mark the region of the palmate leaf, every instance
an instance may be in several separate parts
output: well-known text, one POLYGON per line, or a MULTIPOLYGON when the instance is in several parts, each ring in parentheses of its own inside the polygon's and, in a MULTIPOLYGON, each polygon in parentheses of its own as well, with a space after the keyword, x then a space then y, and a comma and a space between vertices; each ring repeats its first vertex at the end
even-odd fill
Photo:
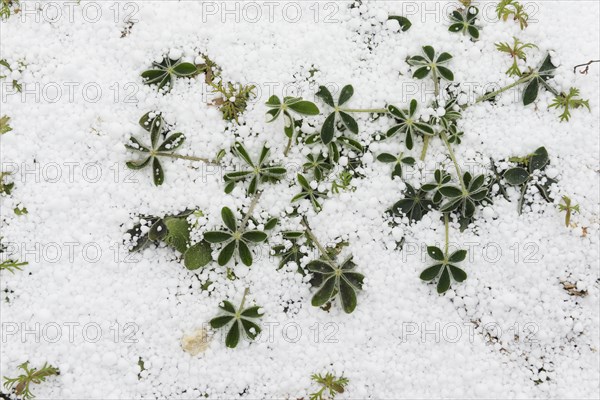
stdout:
POLYGON ((395 203, 390 210, 394 216, 407 216, 410 222, 416 221, 420 221, 424 215, 431 211, 435 204, 427 198, 427 192, 422 189, 415 190, 410 184, 406 184, 406 188, 404 194, 404 198, 395 203))
POLYGON ((571 87, 568 94, 562 93, 555 97, 552 104, 548 107, 551 108, 564 109, 560 117, 561 122, 565 121, 569 121, 571 117, 571 110, 585 107, 590 111, 591 111, 589 103, 589 100, 585 100, 579 97, 580 93, 579 89, 571 87))
POLYGON ((287 172, 284 166, 278 165, 273 165, 269 160, 270 149, 265 144, 262 149, 257 161, 253 161, 243 144, 237 141, 233 146, 234 152, 249 168, 226 174, 224 178, 226 185, 225 192, 230 193, 234 188, 237 182, 249 180, 250 182, 247 189, 247 195, 253 195, 258 192, 260 184, 266 182, 276 182, 283 178, 287 172))
POLYGON ((484 175, 479 175, 474 177, 468 172, 463 173, 463 180, 466 190, 460 188, 455 186, 449 185, 444 186, 439 189, 440 193, 448 200, 441 206, 440 211, 443 213, 457 211, 461 217, 468 219, 472 218, 478 206, 487 200, 488 186, 484 185, 486 179, 484 175))
POLYGON ((392 175, 392 179, 395 177, 402 179, 402 166, 407 165, 411 166, 415 164, 416 160, 412 157, 404 157, 403 153, 397 156, 387 153, 381 153, 377 158, 378 161, 386 163, 393 163, 392 175))
POLYGON ((307 269, 319 278, 317 279, 322 283, 313 296, 311 304, 316 307, 320 307, 337 297, 345 313, 352 313, 355 309, 357 305, 357 291, 362 289, 364 277, 363 275, 354 271, 356 266, 352 261, 352 257, 349 257, 339 266, 330 260, 314 260, 308 263, 307 269))
POLYGON ((147 131, 150 137, 150 145, 146 145, 138 139, 132 136, 124 146, 129 150, 144 154, 145 158, 126 162, 126 166, 131 169, 138 170, 148 167, 152 167, 152 175, 155 186, 159 186, 163 184, 165 177, 162 165, 158 158, 164 156, 171 154, 184 143, 186 138, 184 134, 179 132, 171 134, 165 139, 161 141, 165 134, 165 125, 160 113, 148 112, 140 119, 139 123, 142 128, 147 131))
POLYGON ((453 264, 464 261, 467 254, 467 250, 458 250, 450 255, 447 254, 437 247, 428 245, 427 250, 428 255, 437 263, 425 269, 420 275, 420 279, 426 281, 431 281, 439 276, 437 287, 437 292, 441 294, 447 291, 451 286, 451 277, 457 282, 464 282, 467 278, 467 274, 460 268, 453 264))
POLYGON ((238 223, 235 215, 232 210, 227 207, 223 207, 221 213, 222 219, 225 226, 224 230, 209 231, 204 233, 204 240, 211 244, 222 244, 217 260, 219 265, 224 266, 230 262, 237 252, 238 259, 246 266, 251 266, 253 261, 252 253, 250 247, 256 244, 266 241, 268 236, 265 232, 256 230, 248 231, 238 223))
POLYGON ((145 84, 152 85, 157 85, 157 89, 160 90, 164 88, 167 92, 171 90, 174 80, 178 77, 189 77, 195 75, 199 72, 197 68, 194 64, 182 62, 181 59, 172 60, 168 56, 164 57, 162 62, 159 63, 153 62, 153 69, 145 71, 141 74, 145 84))
POLYGON ((462 11, 457 10, 453 11, 450 17, 452 23, 449 28, 449 32, 461 32, 466 35, 466 34, 470 35, 474 39, 479 39, 479 30, 476 25, 476 21, 479 10, 475 7, 471 6, 462 11))
POLYGON ((328 197, 327 196, 326 192, 322 192, 317 189, 313 189, 310 185, 306 178, 303 175, 299 174, 297 176, 297 180, 301 188, 301 192, 292 198, 291 202, 301 201, 299 200, 305 199, 310 201, 315 211, 320 211, 321 208, 320 199, 328 197))
POLYGON ((249 340, 254 340, 261 332, 261 328, 258 324, 258 320, 263 317, 263 314, 258 306, 253 306, 242 310, 243 305, 236 311, 232 303, 225 301, 219 307, 223 313, 210 321, 210 324, 213 329, 219 329, 224 328, 228 329, 225 342, 227 347, 234 348, 238 345, 240 338, 244 336, 249 340))
POLYGON ((556 67, 552 64, 550 55, 548 54, 537 71, 531 72, 533 76, 532 80, 526 85, 523 96, 523 104, 526 106, 534 102, 537 98, 540 88, 544 88, 556 95, 559 93, 546 82, 553 77, 556 67))
POLYGON ((440 53, 436 58, 436 52, 432 46, 423 46, 423 52, 424 56, 419 55, 410 57, 407 61, 409 65, 416 67, 413 73, 413 78, 419 79, 423 79, 433 72, 438 76, 448 81, 454 81, 454 76, 451 70, 443 65, 447 64, 453 57, 447 52, 440 53))
POLYGON ((405 141, 407 149, 411 150, 414 144, 413 137, 415 134, 433 136, 435 133, 434 127, 426 123, 420 122, 415 117, 418 106, 417 100, 413 99, 410 103, 409 109, 402 110, 395 106, 391 105, 388 106, 388 113, 396 120, 397 124, 393 126, 387 131, 386 136, 388 138, 392 137, 399 133, 405 134, 405 141))
POLYGON ((349 114, 341 109, 339 108, 353 96, 354 92, 352 85, 347 85, 342 88, 336 106, 331 93, 325 86, 320 86, 316 95, 322 99, 324 103, 335 109, 328 117, 327 117, 321 130, 321 139, 324 144, 327 145, 332 142, 335 136, 336 124, 338 117, 343 126, 352 133, 357 134, 359 129, 356 120, 349 114))

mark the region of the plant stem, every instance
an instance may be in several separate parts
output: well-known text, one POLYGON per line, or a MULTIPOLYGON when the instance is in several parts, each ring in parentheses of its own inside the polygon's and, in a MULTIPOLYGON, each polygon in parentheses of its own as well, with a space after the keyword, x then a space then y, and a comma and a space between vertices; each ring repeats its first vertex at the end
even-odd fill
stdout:
POLYGON ((284 156, 287 157, 292 145, 293 138, 293 134, 289 139, 286 147, 284 151, 284 156))
MULTIPOLYGON (((439 79, 437 75, 437 73, 435 69, 433 69, 432 74, 432 76, 434 84, 434 94, 436 98, 439 97, 440 88, 439 83, 439 79)), ((425 160, 429 144, 431 137, 426 135, 425 134, 424 139, 423 148, 420 156, 420 160, 423 161, 425 160)))
POLYGON ((238 310, 238 315, 242 311, 245 304, 245 301, 247 296, 249 292, 249 288, 245 288, 240 306, 238 310))
POLYGON ((246 225, 254 210, 262 193, 262 191, 257 191, 254 196, 250 205, 248 211, 245 215, 241 223, 241 228, 239 228, 243 231, 244 229, 245 231, 246 225))
POLYGON ((349 113, 380 113, 387 114, 388 110, 384 108, 382 109, 338 109, 338 111, 346 112, 349 113))
POLYGON ((449 238, 449 220, 448 213, 446 213, 444 214, 445 234, 445 245, 444 254, 446 259, 448 258, 449 238))
POLYGON ((219 163, 205 158, 191 156, 187 156, 171 153, 156 152, 156 156, 171 157, 169 158, 181 159, 191 161, 203 162, 207 164, 216 165, 220 165, 219 163))
POLYGON ((326 259, 335 266, 336 266, 335 262, 330 258, 326 250, 320 243, 312 231, 310 227, 306 218, 307 217, 303 217, 301 221, 301 224, 306 228, 306 232, 311 240, 314 242, 317 247, 324 258, 326 259))
POLYGON ((444 142, 448 150, 449 154, 450 157, 455 167, 458 177, 460 183, 463 191, 466 194, 467 190, 463 180, 462 173, 457 161, 455 155, 449 142, 445 132, 443 130, 441 133, 440 131, 440 136, 444 142))
POLYGON ((425 160, 428 147, 430 139, 430 136, 426 135, 424 137, 423 148, 420 156, 420 160, 423 161, 425 160))
POLYGON ((480 97, 476 100, 475 104, 488 100, 514 87, 527 82, 533 79, 536 76, 533 74, 531 74, 524 77, 523 77, 509 85, 495 91, 491 93, 484 95, 480 97))

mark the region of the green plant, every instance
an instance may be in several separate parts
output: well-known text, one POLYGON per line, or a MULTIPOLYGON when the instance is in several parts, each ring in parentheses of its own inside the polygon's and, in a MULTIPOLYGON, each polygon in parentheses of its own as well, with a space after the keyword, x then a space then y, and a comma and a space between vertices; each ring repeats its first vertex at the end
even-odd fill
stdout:
POLYGON ((333 400, 337 394, 344 393, 345 389, 349 382, 349 380, 343 376, 338 378, 334 375, 330 373, 326 373, 324 377, 320 374, 313 374, 311 377, 312 381, 321 386, 319 390, 313 393, 311 393, 309 399, 312 400, 323 400, 328 399, 333 400), (328 392, 328 397, 326 397, 326 392, 328 392))
POLYGON ((164 157, 181 159, 193 161, 199 161, 211 164, 216 164, 208 159, 172 153, 183 144, 186 138, 183 133, 175 133, 171 134, 162 140, 166 135, 163 118, 160 113, 148 112, 139 120, 139 125, 149 133, 151 145, 147 146, 136 138, 132 136, 129 142, 125 146, 127 149, 147 155, 144 159, 137 161, 130 161, 125 164, 129 169, 139 170, 151 165, 154 184, 158 186, 162 185, 164 181, 164 171, 158 157, 164 157))
POLYGON ((244 308, 245 300, 249 290, 246 288, 239 308, 236 310, 232 303, 228 301, 223 301, 219 307, 222 311, 222 315, 216 317, 211 320, 210 324, 213 329, 218 329, 223 328, 229 325, 225 342, 227 347, 234 348, 238 345, 240 337, 245 333, 247 339, 254 340, 260 334, 261 329, 257 322, 259 318, 262 318, 263 314, 260 310, 260 306, 253 306, 248 308, 244 308))
POLYGON ((0 172, 0 194, 5 195, 10 195, 12 192, 13 187, 14 189, 14 182, 9 183, 5 183, 4 179, 11 175, 11 173, 9 172, 0 172))
POLYGON ((464 135, 464 132, 458 130, 458 127, 455 125, 457 124, 453 124, 449 126, 448 131, 448 139, 449 143, 456 144, 461 144, 462 140, 462 136, 464 135))
MULTIPOLYGON (((6 68, 12 73, 14 69, 11 66, 6 59, 0 59, 0 65, 4 66, 6 68)), ((22 86, 17 80, 13 79, 12 81, 12 85, 17 91, 18 92, 22 92, 22 86)), ((23 71, 25 67, 24 63, 20 61, 19 64, 18 69, 21 73, 23 71)), ((7 77, 4 75, 0 75, 0 79, 3 79, 7 77)), ((0 14, 2 13, 0 9, 0 14)), ((0 0, 1 1, 6 1, 4 0, 0 0)))
POLYGON ((1 262, 0 265, 0 271, 1 271, 5 270, 14 274, 16 270, 17 271, 22 271, 22 267, 29 264, 27 263, 29 262, 20 262, 10 259, 1 262))
POLYGON ((354 176, 351 172, 344 170, 339 173, 337 178, 332 183, 332 193, 338 194, 342 191, 355 191, 356 187, 352 186, 351 182, 354 176))
POLYGON ((225 228, 224 230, 209 231, 204 233, 204 239, 211 244, 223 243, 223 246, 220 251, 217 261, 222 266, 226 265, 233 257, 236 252, 243 264, 251 267, 253 259, 249 246, 266 241, 268 236, 264 231, 254 230, 247 231, 246 226, 251 210, 246 216, 239 225, 233 212, 227 207, 223 207, 221 211, 221 215, 225 228))
POLYGON ((442 186, 439 191, 448 201, 442 205, 440 211, 444 213, 452 212, 456 210, 463 218, 471 218, 476 210, 476 206, 482 203, 485 199, 488 193, 488 187, 484 185, 485 181, 485 175, 480 175, 473 177, 469 172, 465 172, 461 178, 459 174, 460 187, 449 185, 442 186))
POLYGON ((524 203, 525 195, 530 185, 534 185, 542 196, 547 202, 551 202, 552 198, 549 193, 550 188, 552 184, 557 182, 553 179, 545 177, 542 180, 540 175, 545 169, 549 163, 549 157, 547 151, 544 147, 540 147, 532 154, 525 157, 511 158, 510 161, 517 162, 517 166, 509 169, 504 172, 503 176, 505 180, 509 185, 521 187, 518 205, 518 211, 521 215, 524 203))
POLYGON ((216 83, 212 82, 208 84, 213 87, 213 93, 221 93, 222 98, 215 101, 215 104, 218 105, 220 110, 223 115, 224 120, 229 121, 234 121, 239 124, 239 117, 246 109, 250 98, 254 93, 255 85, 249 85, 235 84, 231 82, 227 82, 226 85, 222 80, 216 83))
POLYGON ((384 163, 393 163, 392 175, 392 179, 396 176, 402 179, 403 175, 402 165, 406 165, 413 166, 415 163, 415 159, 412 157, 405 157, 403 153, 401 153, 397 156, 387 153, 383 153, 377 156, 377 160, 384 163))
POLYGON ((303 164, 303 168, 305 172, 311 171, 312 169, 315 179, 318 181, 322 181, 334 166, 329 157, 325 157, 321 152, 317 155, 311 153, 307 155, 307 162, 303 164))
POLYGON ((165 88, 166 93, 170 91, 177 77, 190 77, 195 75, 199 72, 197 68, 194 64, 180 61, 182 59, 172 60, 166 55, 160 63, 153 62, 153 69, 144 71, 141 75, 145 84, 152 85, 156 84, 158 90, 165 88))
POLYGON ((572 213, 576 212, 579 213, 580 211, 579 205, 576 205, 572 204, 572 200, 567 196, 563 196, 562 199, 562 203, 559 204, 559 210, 565 212, 565 226, 568 227, 571 225, 570 222, 572 213))
POLYGON ((464 34, 468 34, 474 39, 478 39, 480 35, 478 27, 476 25, 477 16, 479 12, 478 8, 470 6, 463 11, 457 10, 453 11, 450 17, 452 23, 449 28, 449 32, 461 32, 464 34))
POLYGON ((320 86, 319 91, 315 94, 319 97, 328 105, 334 108, 334 110, 326 119, 321 131, 321 139, 324 144, 329 144, 334 138, 337 117, 339 117, 344 127, 354 134, 357 134, 359 129, 356 120, 344 109, 339 109, 343 104, 347 103, 354 94, 354 90, 352 85, 347 85, 342 88, 336 106, 331 92, 324 86, 320 86))
POLYGON ((290 262, 294 262, 298 267, 298 272, 304 275, 304 271, 301 266, 301 259, 308 254, 303 252, 300 240, 305 237, 304 231, 286 231, 282 233, 283 239, 289 242, 289 247, 284 244, 275 246, 272 249, 272 254, 281 258, 281 259, 278 265, 278 269, 282 268, 290 262))
POLYGON ((503 0, 499 2, 496 8, 497 15, 500 20, 507 21, 511 16, 514 21, 518 21, 520 26, 521 30, 525 29, 528 25, 529 15, 525 11, 524 6, 518 2, 514 0, 503 0))
POLYGON ((404 194, 404 198, 395 203, 390 210, 393 215, 398 216, 406 215, 410 222, 415 221, 420 221, 424 215, 428 213, 434 207, 434 202, 427 197, 427 191, 423 190, 423 188, 415 189, 412 185, 405 183, 406 187, 404 194))
POLYGON ((253 195, 257 193, 260 183, 265 182, 276 182, 284 177, 287 172, 285 168, 279 165, 272 165, 268 160, 270 149, 264 145, 256 163, 254 163, 242 143, 236 142, 234 145, 234 154, 243 160, 250 168, 234 172, 228 173, 223 177, 226 184, 224 192, 229 193, 234 189, 236 182, 251 179, 247 190, 247 195, 253 195))
POLYGON ((390 15, 389 17, 388 15, 388 20, 394 20, 398 21, 400 28, 401 31, 404 32, 410 29, 412 25, 411 21, 407 18, 402 16, 390 15))
POLYGON ((3 386, 8 390, 14 389, 15 395, 18 397, 22 397, 25 399, 33 399, 35 397, 31 391, 30 384, 39 384, 46 381, 47 377, 58 375, 60 371, 55 367, 46 363, 39 369, 35 368, 29 368, 29 362, 27 361, 17 367, 24 372, 16 378, 3 377, 5 381, 3 386))
POLYGON ((287 156, 292 143, 294 133, 295 121, 291 114, 292 112, 304 116, 311 116, 318 115, 320 111, 314 103, 304 100, 300 97, 284 97, 283 102, 282 103, 278 96, 272 95, 265 104, 270 110, 266 112, 271 118, 268 123, 275 121, 282 114, 284 121, 284 132, 288 139, 288 144, 283 154, 287 156))
POLYGON ((1 117, 0 118, 0 135, 4 134, 10 131, 12 131, 12 129, 9 124, 11 118, 5 115, 1 117))
POLYGON ((462 282, 467 279, 467 275, 464 270, 454 265, 465 260, 467 254, 467 250, 458 250, 449 255, 448 251, 449 243, 449 227, 448 214, 444 214, 445 228, 445 244, 444 251, 435 246, 427 246, 427 254, 435 261, 437 261, 434 265, 427 268, 421 273, 420 278, 425 281, 431 281, 440 275, 437 286, 437 292, 441 294, 447 291, 451 285, 451 276, 457 282, 462 282))
POLYGON ((578 97, 580 93, 579 89, 571 87, 568 94, 562 93, 556 96, 553 102, 549 107, 552 108, 562 108, 563 112, 560 117, 560 121, 569 121, 571 116, 570 110, 583 107, 587 108, 590 112, 589 100, 584 100, 578 97))
POLYGON ((20 5, 19 0, 0 0, 0 19, 5 19, 9 18, 14 9, 15 13, 19 11, 19 7, 20 5))
POLYGON ((387 139, 392 137, 399 133, 405 134, 405 141, 407 149, 411 150, 413 147, 413 135, 418 134, 425 136, 431 136, 435 134, 434 128, 429 124, 421 122, 415 117, 418 104, 416 100, 411 100, 409 109, 402 110, 392 105, 388 105, 388 113, 396 120, 397 124, 393 126, 387 131, 386 135, 387 139))
POLYGON ((451 175, 442 169, 439 169, 434 172, 434 182, 421 186, 421 190, 427 192, 432 192, 433 194, 432 200, 434 204, 439 204, 443 200, 443 196, 440 189, 450 183, 452 179, 451 175))
POLYGON ((313 188, 302 174, 297 174, 297 180, 301 187, 301 192, 292 198, 291 203, 304 199, 310 200, 311 203, 316 212, 321 209, 321 205, 318 200, 327 196, 327 194, 318 190, 318 187, 313 188))
POLYGON ((418 67, 413 73, 413 78, 420 79, 425 79, 431 72, 435 83, 438 79, 440 77, 449 81, 454 81, 454 76, 451 70, 444 66, 446 64, 452 59, 452 56, 446 52, 441 53, 436 57, 435 49, 431 46, 423 46, 423 52, 424 56, 418 55, 410 57, 407 61, 409 65, 418 67))
POLYGON ((513 37, 513 44, 511 45, 507 42, 500 42, 495 44, 498 51, 508 53, 513 60, 511 67, 505 72, 509 76, 521 76, 522 73, 518 65, 518 60, 526 61, 527 58, 525 50, 534 48, 538 48, 535 44, 529 43, 525 43, 521 42, 517 37, 513 37))

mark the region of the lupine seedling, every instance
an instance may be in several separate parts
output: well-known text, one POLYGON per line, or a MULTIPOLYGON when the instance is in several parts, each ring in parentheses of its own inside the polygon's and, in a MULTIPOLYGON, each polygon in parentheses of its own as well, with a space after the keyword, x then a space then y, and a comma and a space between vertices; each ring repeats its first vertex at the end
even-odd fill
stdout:
POLYGON ((401 153, 397 156, 387 153, 383 153, 377 156, 377 160, 384 163, 389 163, 393 164, 392 175, 391 174, 392 179, 395 177, 402 179, 403 175, 403 165, 413 166, 415 163, 415 159, 409 156, 405 157, 403 153, 401 153))
POLYGON ((569 121, 571 117, 571 110, 580 108, 585 107, 590 111, 589 100, 584 100, 579 97, 580 93, 579 89, 571 87, 568 94, 562 93, 555 97, 553 103, 549 106, 550 108, 563 109, 563 112, 560 117, 560 121, 569 121))
POLYGON ((570 226, 571 215, 575 212, 579 213, 580 211, 579 205, 576 205, 572 204, 572 200, 567 196, 563 196, 562 201, 559 205, 559 209, 561 212, 565 212, 565 226, 568 227, 570 226))
POLYGON ((283 103, 278 96, 272 95, 266 103, 266 106, 271 109, 266 113, 272 118, 266 122, 272 122, 279 118, 280 115, 283 116, 284 124, 284 132, 288 139, 288 145, 284 153, 287 157, 293 138, 295 124, 295 120, 292 116, 292 112, 304 116, 311 116, 318 115, 320 111, 314 103, 304 100, 300 97, 284 97, 283 103))
POLYGON ((405 183, 406 187, 404 194, 404 198, 400 200, 392 206, 391 211, 393 215, 398 216, 406 215, 409 219, 409 221, 420 221, 424 215, 428 213, 434 206, 434 202, 427 197, 427 192, 423 188, 415 189, 412 185, 405 183))
POLYGON ((525 11, 524 6, 518 2, 514 0, 503 0, 496 6, 496 12, 499 19, 505 21, 512 17, 513 21, 518 21, 520 26, 521 30, 525 29, 528 25, 529 15, 525 11))
MULTIPOLYGON (((6 68, 11 72, 13 72, 13 69, 6 59, 0 59, 0 65, 5 67, 6 68)), ((22 86, 17 80, 13 79, 12 82, 12 86, 18 91, 16 92, 21 92, 22 90, 22 86)), ((19 62, 18 65, 18 69, 21 73, 24 70, 25 66, 24 62, 19 62)), ((0 79, 3 79, 7 77, 4 75, 0 75, 0 79)), ((6 0, 1 0, 4 1, 6 0)))
POLYGON ((337 178, 332 183, 331 189, 334 194, 338 194, 342 191, 355 191, 357 187, 352 186, 351 182, 354 177, 354 175, 349 171, 344 170, 339 173, 337 178))
POLYGON ((453 58, 449 53, 445 52, 442 53, 437 56, 435 50, 432 46, 423 46, 423 52, 424 56, 418 55, 410 57, 407 61, 411 66, 414 66, 418 68, 413 72, 413 77, 417 79, 423 79, 432 73, 435 81, 440 77, 450 81, 454 81, 454 76, 451 70, 444 66, 446 64, 453 58))
POLYGON ((294 262, 298 267, 298 272, 304 275, 305 273, 301 266, 301 259, 307 255, 307 253, 303 252, 299 243, 300 239, 305 237, 304 231, 286 231, 282 233, 283 238, 291 243, 291 245, 287 246, 283 244, 272 247, 272 254, 281 258, 278 267, 279 270, 289 263, 294 262))
POLYGON ((163 120, 160 114, 149 112, 140 119, 139 124, 150 134, 150 146, 145 145, 139 140, 132 136, 129 143, 125 145, 128 149, 145 154, 145 158, 139 161, 130 161, 126 163, 127 167, 131 169, 139 170, 144 168, 151 165, 154 184, 159 187, 164 181, 164 172, 158 157, 176 157, 172 152, 182 145, 185 140, 184 133, 173 133, 164 140, 160 140, 164 137, 163 130, 163 120))
POLYGON ((450 183, 452 179, 451 175, 441 169, 439 169, 434 172, 434 182, 423 185, 420 189, 426 192, 432 192, 433 194, 432 200, 434 204, 440 204, 444 197, 440 191, 440 189, 450 183))
POLYGON ((449 28, 449 31, 457 33, 459 32, 470 35, 474 39, 478 39, 480 35, 479 29, 476 25, 477 16, 479 12, 478 8, 472 6, 468 7, 462 12, 458 10, 453 11, 450 17, 452 23, 449 28))
POLYGON ((320 385, 320 389, 315 392, 310 394, 309 400, 327 400, 325 399, 333 400, 337 394, 344 393, 345 389, 349 382, 349 380, 343 376, 338 378, 334 375, 330 373, 326 373, 324 377, 320 374, 314 374, 310 377, 316 384, 320 385))
MULTIPOLYGON (((360 153, 364 153, 364 147, 357 141, 353 139, 346 136, 336 136, 327 146, 330 160, 335 163, 339 161, 341 149, 348 149, 355 152, 360 153)), ((308 136, 305 140, 305 144, 310 145, 317 143, 322 143, 321 136, 319 133, 308 136)))
POLYGON ((357 303, 357 299, 356 292, 362 289, 364 277, 362 274, 355 272, 356 264, 352 262, 352 257, 348 258, 338 266, 335 262, 327 257, 326 259, 314 260, 308 263, 307 268, 321 284, 319 288, 312 298, 311 304, 316 307, 321 307, 338 296, 343 310, 347 313, 352 313, 356 307, 357 303))
POLYGON ((182 59, 172 60, 166 55, 160 63, 153 62, 153 69, 148 70, 143 72, 141 75, 147 85, 157 85, 157 89, 160 90, 164 88, 166 92, 170 91, 177 77, 190 77, 195 75, 199 72, 197 68, 194 64, 180 61, 182 59))
POLYGON ((503 176, 507 183, 511 185, 521 187, 520 195, 518 205, 518 213, 521 214, 524 203, 524 198, 530 184, 534 184, 544 199, 548 202, 552 201, 549 191, 552 184, 557 182, 553 179, 546 177, 541 178, 539 175, 545 169, 549 163, 549 159, 547 151, 544 147, 539 147, 533 154, 517 159, 510 159, 516 161, 519 165, 505 171, 503 176))
POLYGON ((244 308, 245 300, 248 293, 248 289, 246 289, 239 308, 236 310, 232 303, 228 301, 223 301, 219 307, 222 311, 222 315, 216 317, 211 320, 210 324, 213 329, 227 328, 228 332, 226 336, 225 343, 228 348, 235 348, 238 344, 240 339, 244 334, 250 340, 254 340, 260 334, 261 329, 257 322, 263 315, 259 306, 255 306, 244 308))
POLYGON ((318 190, 318 187, 313 188, 304 176, 300 174, 297 175, 297 180, 302 189, 300 193, 293 197, 291 203, 304 199, 310 200, 311 203, 315 211, 320 211, 321 207, 319 200, 323 198, 327 197, 327 194, 318 190))
POLYGON ((461 187, 450 185, 446 185, 440 188, 439 192, 445 197, 447 201, 440 209, 441 212, 446 213, 451 212, 456 210, 463 218, 471 218, 476 210, 477 205, 481 204, 486 198, 488 191, 488 187, 484 185, 485 181, 485 175, 480 175, 473 177, 469 172, 465 172, 461 180, 461 187))
POLYGON ((2 135, 11 131, 12 131, 12 129, 9 124, 10 120, 10 117, 5 115, 1 117, 0 118, 0 135, 2 135))
POLYGON ((521 42, 517 37, 513 37, 513 44, 511 45, 507 42, 500 42, 495 44, 498 51, 504 52, 509 54, 512 58, 513 62, 511 66, 505 73, 509 76, 521 76, 522 73, 518 65, 518 60, 526 61, 527 58, 525 50, 534 48, 538 48, 535 44, 529 43, 525 43, 521 42))
POLYGON ((547 81, 552 78, 556 68, 551 61, 550 55, 547 56, 538 70, 530 73, 531 79, 526 88, 523 95, 523 101, 524 105, 528 105, 534 102, 537 98, 540 87, 543 87, 556 95, 558 94, 555 89, 550 86, 547 81))
POLYGON ((3 386, 8 390, 14 389, 15 396, 24 398, 25 400, 36 398, 31 391, 31 384, 39 384, 46 381, 46 378, 57 375, 59 374, 59 370, 46 362, 40 369, 34 368, 29 368, 29 362, 27 361, 17 367, 24 372, 16 378, 3 377, 5 381, 3 386))
POLYGON ((312 170, 315 178, 318 181, 322 181, 326 177, 329 172, 334 166, 329 157, 325 157, 320 153, 316 155, 311 153, 307 155, 307 162, 303 164, 304 171, 307 172, 312 170))
POLYGON ((427 123, 419 122, 416 116, 416 112, 418 104, 416 100, 411 100, 409 109, 402 110, 395 106, 391 105, 388 106, 388 113, 396 120, 397 124, 393 126, 387 131, 386 136, 388 138, 392 137, 399 133, 405 134, 405 141, 407 149, 411 150, 413 147, 413 135, 417 134, 433 136, 435 132, 434 128, 427 123))
POLYGON ((249 196, 257 193, 260 183, 267 182, 275 182, 283 178, 286 173, 286 169, 279 165, 272 165, 268 159, 270 150, 266 145, 264 145, 256 163, 252 160, 242 143, 236 142, 233 149, 235 154, 247 164, 248 169, 238 171, 229 173, 224 176, 224 180, 226 184, 225 189, 225 193, 230 193, 234 188, 237 182, 251 179, 246 192, 249 196))
POLYGON ((350 110, 339 108, 343 105, 348 102, 354 93, 353 85, 345 85, 342 89, 338 98, 337 106, 330 91, 324 86, 320 86, 319 91, 315 94, 319 97, 328 105, 335 109, 326 119, 321 131, 321 140, 326 145, 333 141, 335 133, 336 124, 338 115, 344 127, 354 134, 357 134, 359 129, 356 120, 349 114, 350 110))
POLYGON ((458 250, 449 255, 448 250, 448 217, 445 213, 445 220, 446 242, 444 251, 435 246, 427 246, 427 253, 436 263, 426 269, 421 273, 420 278, 425 281, 431 281, 439 276, 437 287, 437 292, 441 294, 447 291, 451 286, 451 277, 457 282, 464 282, 467 278, 467 273, 463 270, 454 264, 464 261, 467 254, 467 250, 458 250))
POLYGON ((224 266, 233 258, 236 252, 243 265, 251 266, 253 261, 252 253, 249 246, 267 241, 267 235, 264 231, 254 230, 246 231, 245 227, 247 220, 245 219, 239 224, 233 212, 227 207, 223 207, 221 211, 221 216, 226 229, 221 230, 211 231, 204 233, 204 239, 211 244, 223 244, 217 260, 219 265, 224 266))

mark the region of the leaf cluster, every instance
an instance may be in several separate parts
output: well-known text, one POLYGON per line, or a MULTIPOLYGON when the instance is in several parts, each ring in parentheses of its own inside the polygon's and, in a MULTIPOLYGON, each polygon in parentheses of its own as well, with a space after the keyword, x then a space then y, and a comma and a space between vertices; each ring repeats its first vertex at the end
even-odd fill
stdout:
POLYGON ((310 377, 315 383, 321 386, 319 390, 310 394, 309 400, 324 400, 328 399, 333 400, 337 394, 341 394, 345 392, 345 388, 349 382, 348 378, 342 376, 338 377, 330 373, 326 373, 325 376, 318 374, 314 374, 310 377))
POLYGON ((264 182, 276 182, 283 178, 287 171, 282 165, 273 165, 269 160, 270 149, 265 144, 262 149, 257 161, 253 161, 243 144, 240 142, 236 142, 233 148, 234 154, 242 160, 246 164, 247 168, 235 172, 227 173, 224 178, 226 184, 225 189, 225 193, 230 193, 234 188, 236 183, 241 181, 250 180, 247 190, 248 195, 255 195, 259 189, 259 185, 264 182))
POLYGON ((522 73, 518 65, 518 60, 526 61, 527 58, 525 50, 534 48, 538 48, 535 44, 529 43, 525 43, 521 42, 517 37, 513 37, 513 43, 512 45, 507 42, 500 42, 495 44, 498 51, 506 53, 510 55, 513 61, 512 66, 505 72, 509 76, 521 76, 522 73))
POLYGON ((457 282, 462 282, 467 279, 467 275, 464 270, 455 265, 455 264, 465 260, 467 254, 467 250, 459 250, 449 255, 437 247, 428 245, 427 250, 428 255, 437 262, 426 269, 421 273, 420 278, 425 281, 431 281, 439 276, 437 287, 437 292, 440 294, 445 292, 451 287, 451 277, 457 282))
POLYGON ((480 35, 479 29, 476 25, 477 15, 480 13, 477 7, 470 6, 463 10, 454 10, 450 16, 451 22, 449 29, 450 32, 461 32, 470 35, 474 39, 478 39, 480 35))
POLYGON ((562 109, 563 111, 560 117, 560 121, 569 121, 571 117, 571 110, 580 108, 584 107, 591 111, 589 104, 589 100, 584 100, 579 97, 580 93, 579 89, 571 87, 568 94, 562 93, 555 97, 553 103, 549 107, 551 108, 562 109))
POLYGON ((228 331, 225 342, 227 347, 234 348, 238 345, 240 339, 244 334, 249 340, 253 340, 261 333, 261 328, 257 322, 263 315, 260 311, 260 306, 254 306, 243 309, 243 301, 237 311, 231 302, 227 301, 223 301, 219 307, 222 311, 222 315, 216 317, 211 320, 210 324, 213 329, 217 329, 226 328, 228 331))
POLYGON ((355 272, 356 264, 352 261, 352 257, 347 258, 340 266, 328 257, 316 260, 308 263, 307 268, 313 275, 313 282, 316 286, 320 286, 316 293, 312 297, 311 304, 316 307, 320 307, 338 297, 342 308, 346 313, 352 313, 356 307, 357 303, 357 299, 356 292, 362 289, 364 277, 362 274, 355 272))
POLYGON ((164 56, 162 61, 159 63, 153 61, 152 67, 154 68, 144 71, 141 75, 144 80, 144 83, 150 85, 156 85, 159 91, 164 88, 165 92, 169 92, 174 84, 177 77, 190 77, 199 73, 197 67, 191 63, 184 62, 180 59, 176 60, 172 60, 169 56, 164 56))
POLYGON ((513 21, 518 21, 520 26, 521 30, 525 29, 528 25, 529 16, 525 10, 524 6, 518 2, 514 0, 501 0, 496 8, 496 12, 499 19, 505 21, 512 17, 513 21))
POLYGON ((224 83, 221 79, 220 81, 216 83, 212 82, 208 84, 213 88, 213 93, 221 93, 222 98, 217 100, 214 104, 218 105, 225 121, 234 121, 239 124, 239 117, 246 109, 248 105, 248 100, 254 95, 255 85, 244 85, 240 83, 235 84, 231 82, 224 83))
POLYGON ((409 65, 417 67, 417 68, 413 73, 413 78, 419 79, 423 79, 431 73, 433 73, 435 77, 441 77, 448 81, 453 81, 454 77, 453 72, 445 66, 452 59, 452 55, 446 52, 436 55, 435 49, 431 46, 423 46, 423 55, 418 55, 410 57, 407 61, 409 65))
POLYGON ((57 375, 59 374, 59 370, 46 362, 40 369, 34 368, 29 368, 29 362, 27 361, 17 367, 24 372, 16 378, 3 377, 5 381, 3 386, 8 390, 13 389, 17 397, 21 397, 25 399, 33 399, 35 397, 31 391, 31 384, 39 384, 46 381, 46 378, 57 375))

